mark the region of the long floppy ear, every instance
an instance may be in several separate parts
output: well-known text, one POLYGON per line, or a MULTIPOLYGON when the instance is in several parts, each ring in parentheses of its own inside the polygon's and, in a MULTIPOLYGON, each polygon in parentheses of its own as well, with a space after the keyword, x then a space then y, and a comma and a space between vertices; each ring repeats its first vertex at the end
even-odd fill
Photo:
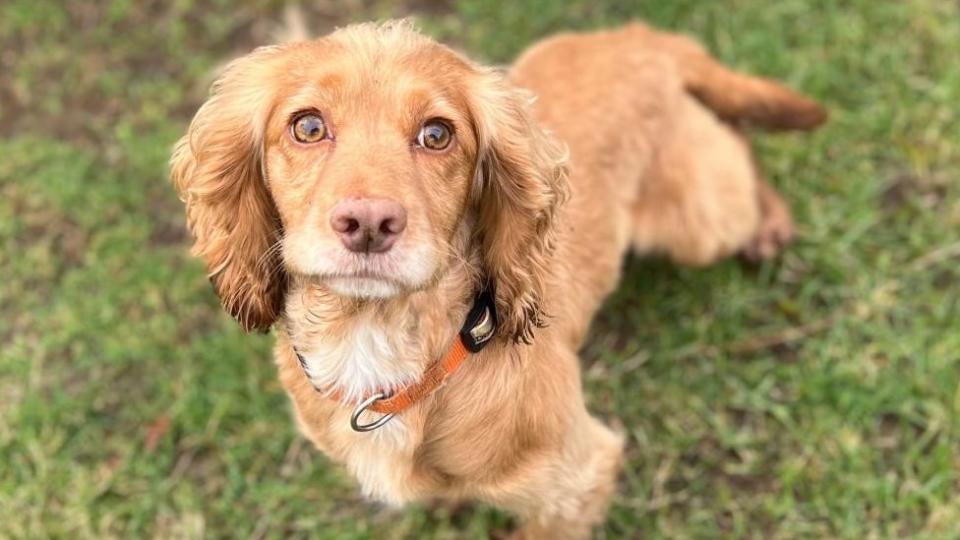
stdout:
POLYGON ((532 95, 513 87, 498 71, 482 70, 478 83, 471 88, 472 107, 478 143, 478 223, 484 267, 495 288, 496 300, 502 331, 516 341, 530 343, 535 328, 545 326, 544 298, 550 262, 556 235, 555 219, 558 207, 568 198, 566 149, 540 127, 532 115, 532 95))
POLYGON ((171 178, 186 206, 188 227, 196 239, 192 252, 205 261, 210 279, 225 309, 247 330, 256 329, 267 330, 282 310, 287 278, 280 265, 278 245, 282 232, 279 218, 263 177, 263 136, 274 85, 273 77, 281 48, 269 47, 260 49, 229 64, 212 87, 211 96, 199 109, 186 134, 176 144, 171 160, 171 178))

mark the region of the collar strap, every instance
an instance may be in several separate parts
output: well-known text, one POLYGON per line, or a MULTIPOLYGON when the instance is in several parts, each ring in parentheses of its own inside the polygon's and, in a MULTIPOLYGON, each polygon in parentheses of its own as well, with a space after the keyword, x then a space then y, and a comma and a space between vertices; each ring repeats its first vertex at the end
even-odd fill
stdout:
MULTIPOLYGON (((459 368, 470 353, 477 353, 487 345, 496 332, 497 320, 494 298, 490 288, 486 287, 478 293, 461 329, 453 344, 443 357, 429 366, 420 380, 405 387, 392 395, 377 399, 368 396, 364 402, 372 401, 364 409, 391 416, 405 410, 437 389, 459 368)), ((302 367, 306 372, 306 361, 294 347, 295 353, 302 367)), ((328 394, 332 399, 340 401, 342 397, 340 390, 328 394)), ((315 386, 317 392, 326 393, 324 390, 315 386)))

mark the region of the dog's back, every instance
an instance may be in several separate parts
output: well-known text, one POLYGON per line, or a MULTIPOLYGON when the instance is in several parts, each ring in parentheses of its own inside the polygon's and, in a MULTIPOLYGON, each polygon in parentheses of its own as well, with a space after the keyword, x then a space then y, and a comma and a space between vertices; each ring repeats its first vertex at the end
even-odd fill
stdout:
POLYGON ((826 120, 826 112, 819 104, 771 80, 737 73, 717 62, 698 43, 684 36, 658 31, 638 22, 618 29, 581 34, 561 34, 536 44, 519 58, 510 74, 516 83, 537 95, 536 111, 541 121, 570 147, 571 181, 574 195, 565 212, 574 223, 570 230, 584 238, 571 238, 560 247, 560 256, 572 269, 598 266, 608 271, 592 272, 587 297, 574 300, 575 305, 594 305, 615 286, 622 253, 629 246, 640 252, 661 252, 684 264, 703 265, 737 252, 764 257, 773 255, 793 234, 787 207, 761 178, 739 126, 747 124, 774 130, 815 128, 826 120))

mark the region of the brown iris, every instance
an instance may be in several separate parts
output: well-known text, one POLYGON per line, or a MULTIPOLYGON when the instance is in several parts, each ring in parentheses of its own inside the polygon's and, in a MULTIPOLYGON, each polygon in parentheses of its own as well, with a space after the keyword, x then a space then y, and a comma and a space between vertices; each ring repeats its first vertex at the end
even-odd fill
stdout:
POLYGON ((448 147, 452 139, 452 132, 450 127, 445 123, 439 120, 430 120, 424 124, 417 136, 417 144, 422 147, 432 150, 442 150, 448 147))
POLYGON ((295 120, 292 127, 292 131, 295 139, 302 143, 314 143, 318 142, 326 137, 327 131, 326 126, 323 120, 318 114, 313 113, 309 113, 298 116, 295 120))

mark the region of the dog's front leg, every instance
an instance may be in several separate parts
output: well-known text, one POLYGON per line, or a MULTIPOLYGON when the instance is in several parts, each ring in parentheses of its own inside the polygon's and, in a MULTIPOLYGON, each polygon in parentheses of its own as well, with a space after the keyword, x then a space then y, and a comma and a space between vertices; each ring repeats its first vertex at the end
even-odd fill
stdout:
POLYGON ((523 522, 512 538, 527 540, 576 540, 589 538, 592 529, 603 523, 616 483, 622 459, 623 438, 583 411, 582 417, 573 428, 563 449, 526 467, 516 483, 499 503, 506 509, 518 513, 523 522))

